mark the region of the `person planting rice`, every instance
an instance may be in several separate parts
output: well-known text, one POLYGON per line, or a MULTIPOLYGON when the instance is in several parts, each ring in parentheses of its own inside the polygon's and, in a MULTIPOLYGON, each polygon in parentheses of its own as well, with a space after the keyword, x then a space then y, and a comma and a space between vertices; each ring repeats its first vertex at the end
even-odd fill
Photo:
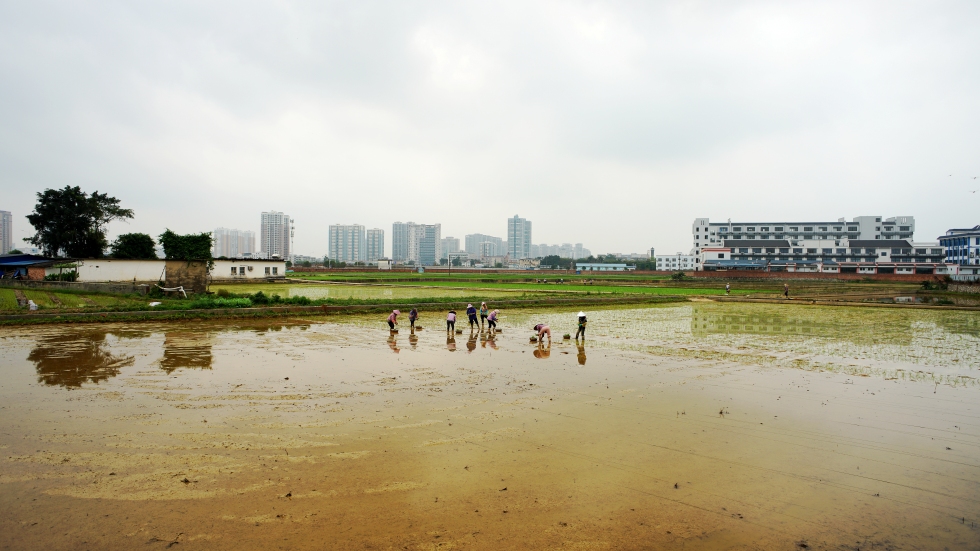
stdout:
POLYGON ((498 320, 499 311, 494 309, 487 317, 488 325, 488 330, 496 332, 497 318, 498 320))
POLYGON ((415 327, 415 323, 418 318, 418 312, 416 308, 412 308, 412 309, 409 314, 410 327, 414 331, 415 327))
POLYGON ((587 321, 586 315, 581 310, 578 314, 578 327, 577 331, 575 335, 575 340, 579 340, 579 335, 581 334, 583 341, 585 337, 585 332, 587 321))
POLYGON ((400 315, 400 311, 396 309, 392 311, 387 320, 390 330, 395 330, 395 326, 397 325, 397 316, 400 315))
POLYGON ((547 334, 549 343, 551 342, 551 330, 549 326, 545 324, 536 324, 533 329, 537 332, 537 338, 540 343, 543 339, 544 335, 547 334))
POLYGON ((469 323, 472 331, 474 324, 477 324, 477 310, 472 304, 468 304, 466 311, 468 318, 469 323))
POLYGON ((447 332, 451 332, 455 330, 456 313, 454 310, 450 310, 447 315, 447 332))
POLYGON ((482 332, 484 324, 488 317, 488 308, 486 302, 482 302, 479 313, 480 313, 480 326, 482 332))

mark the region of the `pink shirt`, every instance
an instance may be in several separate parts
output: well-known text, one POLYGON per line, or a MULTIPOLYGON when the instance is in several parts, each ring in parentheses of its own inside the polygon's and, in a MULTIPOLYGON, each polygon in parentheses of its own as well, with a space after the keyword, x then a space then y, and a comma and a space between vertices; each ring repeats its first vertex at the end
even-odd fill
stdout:
POLYGON ((389 315, 388 320, 390 322, 396 322, 396 316, 397 316, 393 311, 393 313, 389 315))
POLYGON ((454 313, 448 313, 447 316, 447 321, 452 321, 452 322, 456 321, 456 314, 454 313))

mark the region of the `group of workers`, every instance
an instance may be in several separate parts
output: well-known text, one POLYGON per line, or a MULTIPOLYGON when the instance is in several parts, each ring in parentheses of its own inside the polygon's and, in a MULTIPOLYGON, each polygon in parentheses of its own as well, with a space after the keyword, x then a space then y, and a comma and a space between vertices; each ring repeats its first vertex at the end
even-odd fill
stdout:
MULTIPOLYGON (((467 305, 466 313, 471 330, 478 328, 482 332, 485 326, 491 333, 496 332, 499 310, 490 310, 487 306, 486 302, 482 302, 478 311, 471 303, 467 305)), ((538 323, 533 328, 540 343, 546 335, 550 344, 552 332, 548 324, 538 323)), ((584 341, 587 322, 586 313, 579 311, 578 316, 578 326, 575 336, 576 341, 581 337, 584 341)), ((447 333, 454 333, 457 316, 456 310, 450 309, 447 314, 446 321, 447 333)), ((398 309, 392 311, 387 320, 390 330, 394 331, 397 324, 397 317, 402 314, 398 309)), ((414 308, 408 314, 411 329, 414 332, 416 322, 419 317, 418 309, 414 308)))

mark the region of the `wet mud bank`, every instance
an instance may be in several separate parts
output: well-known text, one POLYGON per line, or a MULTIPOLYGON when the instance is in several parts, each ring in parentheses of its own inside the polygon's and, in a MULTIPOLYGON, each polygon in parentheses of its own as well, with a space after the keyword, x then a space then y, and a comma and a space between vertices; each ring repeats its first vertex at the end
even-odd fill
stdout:
POLYGON ((683 303, 644 308, 589 311, 588 340, 528 344, 529 326, 541 321, 560 334, 575 323, 574 311, 506 311, 497 336, 476 330, 447 334, 440 314, 422 315, 420 331, 391 333, 376 315, 284 320, 218 320, 130 324, 118 323, 9 328, 0 339, 0 547, 14 549, 650 549, 923 549, 975 549, 980 543, 980 419, 977 378, 980 326, 972 313, 824 308, 786 309, 754 304, 683 303))

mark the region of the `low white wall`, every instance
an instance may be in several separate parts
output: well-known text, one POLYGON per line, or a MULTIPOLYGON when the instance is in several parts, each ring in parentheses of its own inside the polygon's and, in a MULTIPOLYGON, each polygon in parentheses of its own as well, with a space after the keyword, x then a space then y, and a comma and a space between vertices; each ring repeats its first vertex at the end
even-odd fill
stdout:
POLYGON ((240 260, 214 260, 214 269, 211 273, 212 281, 225 280, 238 280, 263 279, 273 277, 284 277, 286 270, 285 260, 242 259, 240 260), (233 274, 231 268, 236 268, 233 274))
MULTIPOLYGON (((164 279, 165 260, 88 259, 75 261, 79 276, 77 282, 156 282, 164 279)), ((285 260, 262 260, 244 259, 242 260, 215 260, 211 276, 213 281, 222 280, 263 279, 274 277, 285 277, 286 271, 285 260), (236 273, 230 272, 233 266, 236 273)), ((60 273, 71 269, 46 268, 46 274, 60 273)))
MULTIPOLYGON (((155 260, 88 259, 90 260, 79 260, 75 262, 79 276, 77 281, 84 282, 155 282, 164 279, 165 261, 161 259, 155 260)), ((45 273, 58 273, 58 268, 48 268, 45 273)))

